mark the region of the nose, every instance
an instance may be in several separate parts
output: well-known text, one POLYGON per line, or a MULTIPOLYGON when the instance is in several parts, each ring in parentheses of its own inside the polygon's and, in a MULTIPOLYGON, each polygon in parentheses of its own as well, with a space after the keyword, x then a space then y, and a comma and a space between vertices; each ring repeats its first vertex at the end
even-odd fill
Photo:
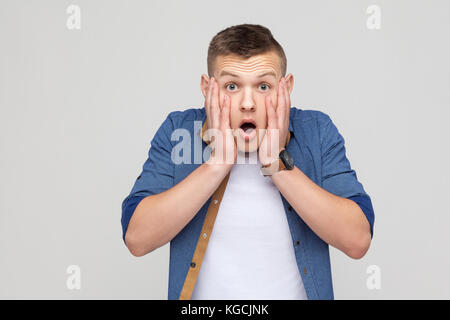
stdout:
POLYGON ((256 110, 256 106, 253 98, 251 90, 246 90, 244 94, 244 96, 239 109, 243 112, 249 112, 247 111, 253 112, 256 110))
POLYGON ((256 109, 254 105, 241 105, 240 110, 240 111, 245 112, 254 112, 256 109))

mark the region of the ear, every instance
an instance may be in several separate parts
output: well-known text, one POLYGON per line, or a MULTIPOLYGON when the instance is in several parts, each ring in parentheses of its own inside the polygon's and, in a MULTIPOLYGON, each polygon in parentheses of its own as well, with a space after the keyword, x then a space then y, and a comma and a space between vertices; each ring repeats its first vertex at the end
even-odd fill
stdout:
POLYGON ((285 77, 286 81, 286 84, 288 88, 289 93, 290 95, 293 89, 294 79, 294 78, 292 74, 291 73, 289 74, 285 77))
POLYGON ((201 78, 201 82, 200 84, 201 90, 205 98, 206 98, 207 89, 210 80, 208 76, 204 74, 202 74, 201 78))

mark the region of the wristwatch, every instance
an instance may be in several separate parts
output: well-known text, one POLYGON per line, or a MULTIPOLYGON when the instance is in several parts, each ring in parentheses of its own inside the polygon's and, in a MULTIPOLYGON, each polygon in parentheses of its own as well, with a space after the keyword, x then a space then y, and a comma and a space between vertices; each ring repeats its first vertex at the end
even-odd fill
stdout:
POLYGON ((272 175, 277 172, 284 170, 292 170, 294 167, 294 162, 292 157, 289 152, 285 149, 284 149, 280 151, 279 155, 279 159, 269 164, 261 166, 261 172, 262 172, 264 176, 268 176, 272 175))

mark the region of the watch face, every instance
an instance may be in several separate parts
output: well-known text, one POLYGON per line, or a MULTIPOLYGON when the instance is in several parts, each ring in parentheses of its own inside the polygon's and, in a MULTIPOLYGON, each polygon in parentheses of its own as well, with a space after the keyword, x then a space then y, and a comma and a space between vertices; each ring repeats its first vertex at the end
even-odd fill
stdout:
POLYGON ((283 162, 286 167, 287 170, 289 170, 293 169, 294 165, 294 162, 292 157, 287 150, 282 150, 279 157, 283 162))

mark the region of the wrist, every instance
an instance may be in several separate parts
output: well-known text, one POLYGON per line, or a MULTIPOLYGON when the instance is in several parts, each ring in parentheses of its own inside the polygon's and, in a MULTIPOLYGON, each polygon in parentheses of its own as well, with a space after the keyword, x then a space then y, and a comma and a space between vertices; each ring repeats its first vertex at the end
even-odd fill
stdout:
POLYGON ((279 158, 278 157, 276 158, 270 158, 260 159, 261 166, 266 167, 264 166, 268 166, 277 161, 278 161, 279 158))
POLYGON ((214 174, 221 175, 226 175, 231 169, 234 163, 226 163, 222 161, 216 161, 216 159, 212 158, 211 158, 203 164, 207 170, 213 172, 214 174))
POLYGON ((260 159, 259 159, 262 166, 266 166, 270 165, 275 162, 279 160, 280 159, 279 155, 281 151, 285 149, 286 148, 280 148, 280 149, 276 155, 275 156, 265 157, 260 157, 260 159))
POLYGON ((292 157, 289 153, 288 151, 283 148, 280 152, 277 160, 270 162, 269 161, 267 165, 262 164, 261 169, 261 171, 264 176, 268 176, 273 175, 278 172, 288 170, 292 170, 294 167, 294 162, 292 157))

